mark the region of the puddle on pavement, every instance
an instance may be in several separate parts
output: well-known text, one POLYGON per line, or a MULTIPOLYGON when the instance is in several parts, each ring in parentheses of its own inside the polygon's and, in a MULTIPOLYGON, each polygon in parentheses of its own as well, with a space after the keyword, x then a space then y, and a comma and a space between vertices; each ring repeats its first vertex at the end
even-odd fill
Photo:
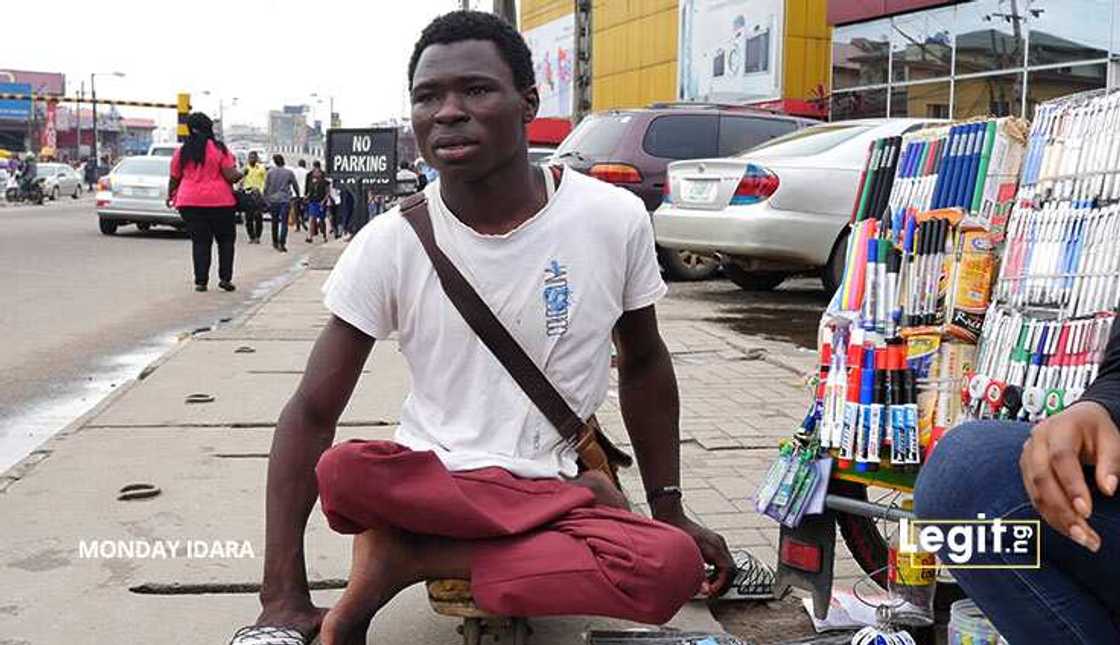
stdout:
POLYGON ((823 312, 828 303, 828 296, 818 287, 814 289, 803 288, 783 289, 767 293, 752 293, 744 291, 714 294, 711 299, 721 304, 716 315, 703 319, 708 322, 718 323, 745 335, 759 336, 765 339, 793 343, 799 347, 811 350, 816 350, 817 331, 823 312))
MULTIPOLYGON (((88 411, 128 380, 136 378, 153 362, 175 345, 182 330, 175 330, 149 339, 132 351, 109 356, 91 365, 86 380, 58 384, 51 398, 32 402, 23 410, 12 416, 0 416, 0 474, 26 457, 63 428, 88 411)), ((286 283, 299 268, 297 260, 287 272, 253 286, 249 299, 243 302, 233 313, 223 315, 222 320, 235 319, 248 308, 286 283)), ((214 321, 213 327, 219 326, 219 321, 214 321)))
POLYGON ((143 368, 155 360, 176 343, 175 335, 167 335, 147 341, 135 351, 110 357, 92 366, 88 380, 61 386, 55 398, 33 404, 20 414, 3 419, 0 429, 0 474, 29 454, 72 421, 88 411, 127 380, 138 375, 143 368))

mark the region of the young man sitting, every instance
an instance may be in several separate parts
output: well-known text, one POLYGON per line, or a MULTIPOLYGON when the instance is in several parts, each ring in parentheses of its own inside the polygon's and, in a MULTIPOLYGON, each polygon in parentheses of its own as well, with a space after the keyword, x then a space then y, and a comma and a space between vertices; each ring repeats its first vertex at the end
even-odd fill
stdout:
POLYGON ((654 303, 666 293, 656 261, 651 224, 640 200, 628 192, 577 173, 544 171, 528 162, 525 127, 536 115, 539 103, 529 49, 514 28, 488 13, 454 12, 432 21, 416 45, 409 66, 413 129, 421 152, 441 177, 424 191, 435 241, 582 420, 591 416, 607 397, 612 337, 617 350, 620 405, 651 505, 653 520, 633 513, 608 477, 596 471, 578 472, 575 453, 453 306, 417 236, 398 208, 372 220, 351 242, 324 287, 325 304, 334 315, 316 343, 300 386, 285 408, 275 432, 268 473, 265 565, 257 632, 242 631, 242 643, 295 643, 264 639, 266 633, 306 639, 320 627, 324 645, 362 643, 375 612, 404 587, 432 578, 467 578, 480 608, 499 615, 598 614, 651 623, 665 622, 696 592, 724 592, 733 563, 722 538, 685 517, 679 488, 678 393, 670 357, 658 331, 654 303), (411 371, 411 392, 405 402, 394 442, 350 442, 331 447, 336 425, 374 344, 395 332, 411 371), (339 603, 326 614, 310 601, 302 543, 306 522, 317 495, 332 528, 355 536, 350 581, 339 603), (704 560, 715 567, 716 576, 705 580, 704 560))

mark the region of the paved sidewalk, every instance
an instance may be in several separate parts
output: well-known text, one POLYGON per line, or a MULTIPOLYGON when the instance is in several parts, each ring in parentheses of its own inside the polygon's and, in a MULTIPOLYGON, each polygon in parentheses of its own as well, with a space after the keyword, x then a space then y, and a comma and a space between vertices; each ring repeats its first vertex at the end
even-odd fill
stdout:
MULTIPOLYGON (((342 246, 333 242, 312 251, 306 270, 241 320, 186 340, 108 401, 0 477, 0 517, 5 517, 0 557, 4 583, 0 596, 0 645, 72 643, 225 642, 236 626, 253 620, 258 608, 253 586, 259 581, 263 552, 263 504, 267 455, 276 418, 298 382, 313 341, 327 318, 318 291, 342 246), (235 542, 242 551, 247 540, 253 558, 82 558, 79 549, 82 540, 186 540, 235 542), (124 502, 115 499, 121 486, 138 482, 153 483, 163 491, 153 499, 124 502), (185 403, 189 394, 211 394, 212 403, 185 403)), ((748 501, 774 454, 775 443, 798 423, 809 401, 803 374, 813 368, 813 356, 780 343, 760 341, 700 320, 691 303, 675 300, 671 294, 660 307, 663 334, 673 354, 682 395, 682 475, 688 509, 709 526, 722 532, 733 547, 745 549, 773 565, 777 528, 750 510, 748 501)), ((339 427, 338 438, 390 438, 408 385, 408 370, 393 340, 378 343, 339 427)), ((406 591, 378 616, 369 643, 457 643, 454 621, 431 614, 421 587, 406 591)), ((329 605, 348 569, 349 541, 329 530, 316 510, 306 535, 309 577, 324 589, 313 595, 329 605)), ((536 644, 578 644, 585 628, 618 624, 596 619, 535 620, 536 644)), ((614 387, 599 419, 618 442, 627 445, 614 387)), ((703 604, 684 610, 674 623, 688 629, 719 629, 703 604)), ((625 486, 632 500, 643 499, 637 468, 625 474, 625 486)), ((844 560, 836 571, 841 578, 855 577, 855 564, 844 560)))

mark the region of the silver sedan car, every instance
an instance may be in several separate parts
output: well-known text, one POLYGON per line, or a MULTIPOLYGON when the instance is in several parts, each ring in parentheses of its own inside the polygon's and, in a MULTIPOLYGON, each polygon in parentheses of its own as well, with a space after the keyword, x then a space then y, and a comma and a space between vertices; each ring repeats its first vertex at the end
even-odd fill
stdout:
POLYGON ((792 273, 818 272, 830 294, 842 278, 847 228, 869 144, 875 139, 897 135, 934 124, 935 120, 903 119, 867 119, 821 124, 782 136, 731 158, 679 161, 668 165, 667 196, 653 216, 657 244, 667 248, 712 252, 722 256, 725 275, 748 291, 773 289, 792 273))
POLYGON ((147 156, 125 157, 108 175, 99 182, 96 198, 96 210, 102 234, 113 235, 120 226, 134 224, 142 231, 146 231, 153 225, 164 225, 182 228, 186 225, 177 211, 166 206, 171 157, 147 156))
POLYGON ((82 188, 82 178, 75 169, 64 163, 48 163, 37 164, 36 174, 45 178, 44 193, 50 200, 57 200, 64 195, 77 199, 81 196, 82 188))

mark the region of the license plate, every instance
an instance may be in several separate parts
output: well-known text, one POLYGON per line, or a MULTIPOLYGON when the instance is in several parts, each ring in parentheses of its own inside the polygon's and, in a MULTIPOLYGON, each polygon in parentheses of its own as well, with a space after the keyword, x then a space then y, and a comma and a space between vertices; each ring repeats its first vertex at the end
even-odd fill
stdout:
POLYGON ((153 198, 158 197, 160 193, 160 189, 156 188, 134 187, 122 187, 120 193, 125 196, 136 197, 153 198))
POLYGON ((716 197, 719 184, 719 180, 694 180, 684 179, 682 182, 682 193, 685 201, 697 203, 709 203, 714 201, 716 197))

